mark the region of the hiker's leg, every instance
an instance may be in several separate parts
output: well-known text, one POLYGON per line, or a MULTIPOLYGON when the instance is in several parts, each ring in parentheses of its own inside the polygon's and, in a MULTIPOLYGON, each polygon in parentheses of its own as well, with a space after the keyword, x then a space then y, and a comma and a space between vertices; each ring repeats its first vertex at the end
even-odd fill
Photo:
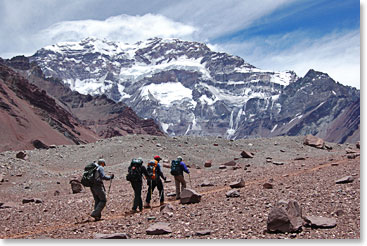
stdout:
POLYGON ((161 203, 164 202, 164 189, 163 184, 160 180, 159 182, 158 180, 157 187, 159 191, 160 201, 161 203))
POLYGON ((99 201, 98 195, 97 197, 96 193, 92 187, 90 187, 90 189, 94 199, 94 211, 96 209, 99 201))
POLYGON ((152 188, 152 184, 150 180, 148 183, 148 190, 146 198, 146 203, 149 204, 151 200, 152 190, 153 190, 152 188))
POLYGON ((182 176, 182 180, 181 181, 182 187, 181 191, 186 188, 186 182, 184 178, 184 176, 182 176))
POLYGON ((101 217, 101 213, 105 206, 107 201, 106 196, 106 194, 102 186, 96 186, 92 188, 94 188, 94 191, 99 200, 97 205, 95 209, 92 214, 96 216, 97 217, 101 217))
POLYGON ((142 182, 139 182, 137 188, 137 195, 138 199, 137 200, 137 204, 140 210, 141 212, 143 208, 143 204, 141 196, 142 186, 142 182))
POLYGON ((176 199, 179 199, 180 197, 180 182, 178 177, 180 176, 174 176, 175 180, 176 194, 176 199))
POLYGON ((134 196, 133 205, 132 209, 135 210, 137 209, 138 203, 138 190, 137 183, 135 182, 131 182, 132 187, 134 191, 134 196))

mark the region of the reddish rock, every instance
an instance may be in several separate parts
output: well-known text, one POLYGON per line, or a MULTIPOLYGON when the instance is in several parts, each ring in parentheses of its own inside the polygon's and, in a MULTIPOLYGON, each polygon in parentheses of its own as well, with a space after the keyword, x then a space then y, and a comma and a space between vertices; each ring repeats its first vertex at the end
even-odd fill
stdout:
POLYGON ((253 154, 247 151, 242 151, 241 154, 242 157, 245 158, 253 158, 254 157, 253 154))
POLYGON ((304 219, 305 223, 306 221, 306 226, 309 226, 315 228, 332 228, 336 226, 336 219, 332 218, 328 218, 319 216, 305 216, 304 219))
POLYGON ((305 136, 303 144, 306 145, 307 145, 321 149, 323 149, 325 147, 325 143, 323 139, 320 138, 309 134, 305 136))
POLYGON ((221 166, 220 164, 219 169, 226 169, 226 166, 222 165, 221 166))
POLYGON ((192 189, 183 189, 183 190, 180 194, 180 200, 181 204, 196 203, 200 202, 201 200, 201 194, 198 193, 192 189))
POLYGON ((172 229, 170 228, 169 223, 159 222, 150 226, 146 231, 147 234, 150 235, 160 235, 165 234, 172 233, 172 229))
POLYGON ((204 163, 204 167, 211 167, 212 165, 212 160, 208 160, 204 163))

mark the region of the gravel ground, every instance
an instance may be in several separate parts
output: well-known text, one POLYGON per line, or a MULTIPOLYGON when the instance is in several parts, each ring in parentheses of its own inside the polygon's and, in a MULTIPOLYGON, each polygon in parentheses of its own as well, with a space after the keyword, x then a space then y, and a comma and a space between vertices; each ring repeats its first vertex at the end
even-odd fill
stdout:
MULTIPOLYGON (((338 239, 360 239, 360 156, 348 152, 359 151, 354 145, 327 143, 333 149, 327 150, 303 145, 303 137, 281 137, 262 139, 244 139, 232 141, 221 138, 209 137, 157 137, 145 135, 130 135, 100 141, 91 144, 75 146, 59 146, 46 150, 27 150, 25 160, 16 158, 17 152, 6 152, 0 153, 0 193, 0 232, 0 238, 94 238, 96 233, 126 233, 133 239, 165 238, 170 239, 338 239), (173 206, 173 213, 160 213, 158 191, 153 192, 153 208, 136 214, 128 213, 132 206, 133 190, 125 178, 130 160, 135 157, 143 157, 145 165, 157 153, 163 158, 162 164, 167 164, 179 155, 183 156, 184 161, 190 166, 191 176, 186 176, 187 186, 202 195, 201 202, 193 204, 182 204, 167 195, 175 191, 173 179, 168 168, 163 168, 164 174, 172 181, 165 184, 166 203, 173 206), (335 218, 337 222, 337 227, 326 229, 316 229, 305 226, 299 233, 267 233, 267 219, 270 211, 280 199, 286 200, 294 199, 301 205, 303 214, 335 218), (107 204, 101 221, 93 222, 89 217, 93 204, 93 197, 88 189, 73 195, 69 182, 73 179, 79 179, 85 165, 102 157, 107 161, 106 173, 114 173, 116 178, 112 182, 107 204), (162 235, 148 235, 146 231, 148 227, 157 222, 168 222, 172 232, 162 235), (231 189, 229 184, 240 179, 245 180, 245 187, 238 189, 240 197, 227 198, 225 194, 231 189), (234 160, 240 168, 219 169, 219 165, 234 160), (354 182, 336 185, 335 181, 346 176, 353 176, 354 182), (254 158, 242 158, 240 154, 244 150, 253 153, 254 158), (212 167, 206 168, 203 163, 208 160, 212 160, 212 167), (23 199, 38 199, 38 202, 22 203, 23 199), (208 235, 198 236, 197 231, 208 230, 208 235), (273 185, 273 189, 266 189, 262 186, 267 182, 273 185), (202 187, 204 181, 210 182, 214 186, 202 187)), ((143 191, 143 201, 148 187, 144 184, 143 191)), ((105 185, 107 190, 111 182, 107 181, 105 185)))

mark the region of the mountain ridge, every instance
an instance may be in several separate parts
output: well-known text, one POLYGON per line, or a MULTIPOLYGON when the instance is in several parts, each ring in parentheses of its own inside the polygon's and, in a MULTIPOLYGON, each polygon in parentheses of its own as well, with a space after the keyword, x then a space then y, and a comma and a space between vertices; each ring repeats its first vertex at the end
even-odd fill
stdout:
MULTIPOLYGON (((29 59, 39 65, 46 76, 59 78, 73 90, 86 94, 98 95, 105 94, 110 99, 123 102, 129 106, 142 118, 153 118, 164 132, 170 135, 218 135, 231 139, 246 137, 265 137, 274 135, 321 134, 332 120, 318 117, 316 113, 312 114, 312 119, 305 120, 290 132, 292 120, 319 105, 322 101, 326 102, 327 110, 340 114, 348 106, 359 100, 359 90, 341 85, 334 81, 326 74, 317 72, 311 69, 303 78, 299 77, 292 71, 280 72, 261 70, 246 62, 240 57, 210 50, 205 44, 174 39, 153 38, 132 45, 97 39, 85 39, 80 42, 62 43, 40 49, 29 59), (283 131, 275 131, 280 124, 287 124, 283 131), (286 111, 290 105, 294 112, 286 111), (336 94, 336 100, 333 96, 330 92, 336 94), (297 93, 297 98, 291 96, 297 93), (312 123, 322 121, 317 124, 312 123)), ((343 136, 336 138, 328 136, 336 141, 350 141, 343 136)), ((331 119, 338 118, 334 114, 331 119)), ((354 125, 353 129, 360 129, 354 125)))

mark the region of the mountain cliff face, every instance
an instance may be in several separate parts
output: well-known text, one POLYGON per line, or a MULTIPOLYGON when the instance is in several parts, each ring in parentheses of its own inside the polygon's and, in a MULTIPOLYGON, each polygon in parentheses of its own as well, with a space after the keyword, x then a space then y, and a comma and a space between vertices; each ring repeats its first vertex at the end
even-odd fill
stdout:
POLYGON ((51 96, 67 111, 80 122, 80 124, 89 129, 100 138, 108 138, 116 136, 121 136, 129 134, 139 134, 164 135, 155 122, 151 119, 143 119, 136 115, 132 109, 122 102, 117 103, 103 95, 99 96, 83 95, 65 86, 60 79, 50 78, 45 78, 41 69, 34 63, 30 63, 28 58, 24 57, 15 57, 10 60, 6 60, 7 64, 17 69, 18 73, 22 74, 31 83, 39 88, 43 88, 44 92, 51 96))
POLYGON ((79 144, 94 141, 98 138, 93 132, 81 125, 79 121, 72 116, 69 112, 64 109, 52 98, 47 95, 46 92, 29 83, 25 78, 1 62, 0 63, 0 151, 11 150, 30 149, 38 146, 34 143, 42 143, 47 146, 53 144, 79 144))
POLYGON ((310 70, 304 78, 299 78, 293 71, 277 72, 261 70, 245 62, 242 58, 210 50, 205 44, 174 39, 162 39, 156 38, 134 44, 128 44, 88 38, 80 42, 65 42, 43 48, 35 53, 29 60, 38 64, 47 78, 59 78, 73 90, 83 94, 100 95, 104 94, 109 98, 117 102, 123 102, 134 110, 140 117, 153 119, 160 124, 162 130, 171 135, 219 135, 227 138, 262 137, 285 135, 315 134, 337 142, 349 141, 359 129, 359 120, 352 121, 346 132, 332 130, 331 126, 336 127, 342 114, 346 117, 360 115, 351 105, 359 104, 359 90, 338 84, 326 74, 310 70))

